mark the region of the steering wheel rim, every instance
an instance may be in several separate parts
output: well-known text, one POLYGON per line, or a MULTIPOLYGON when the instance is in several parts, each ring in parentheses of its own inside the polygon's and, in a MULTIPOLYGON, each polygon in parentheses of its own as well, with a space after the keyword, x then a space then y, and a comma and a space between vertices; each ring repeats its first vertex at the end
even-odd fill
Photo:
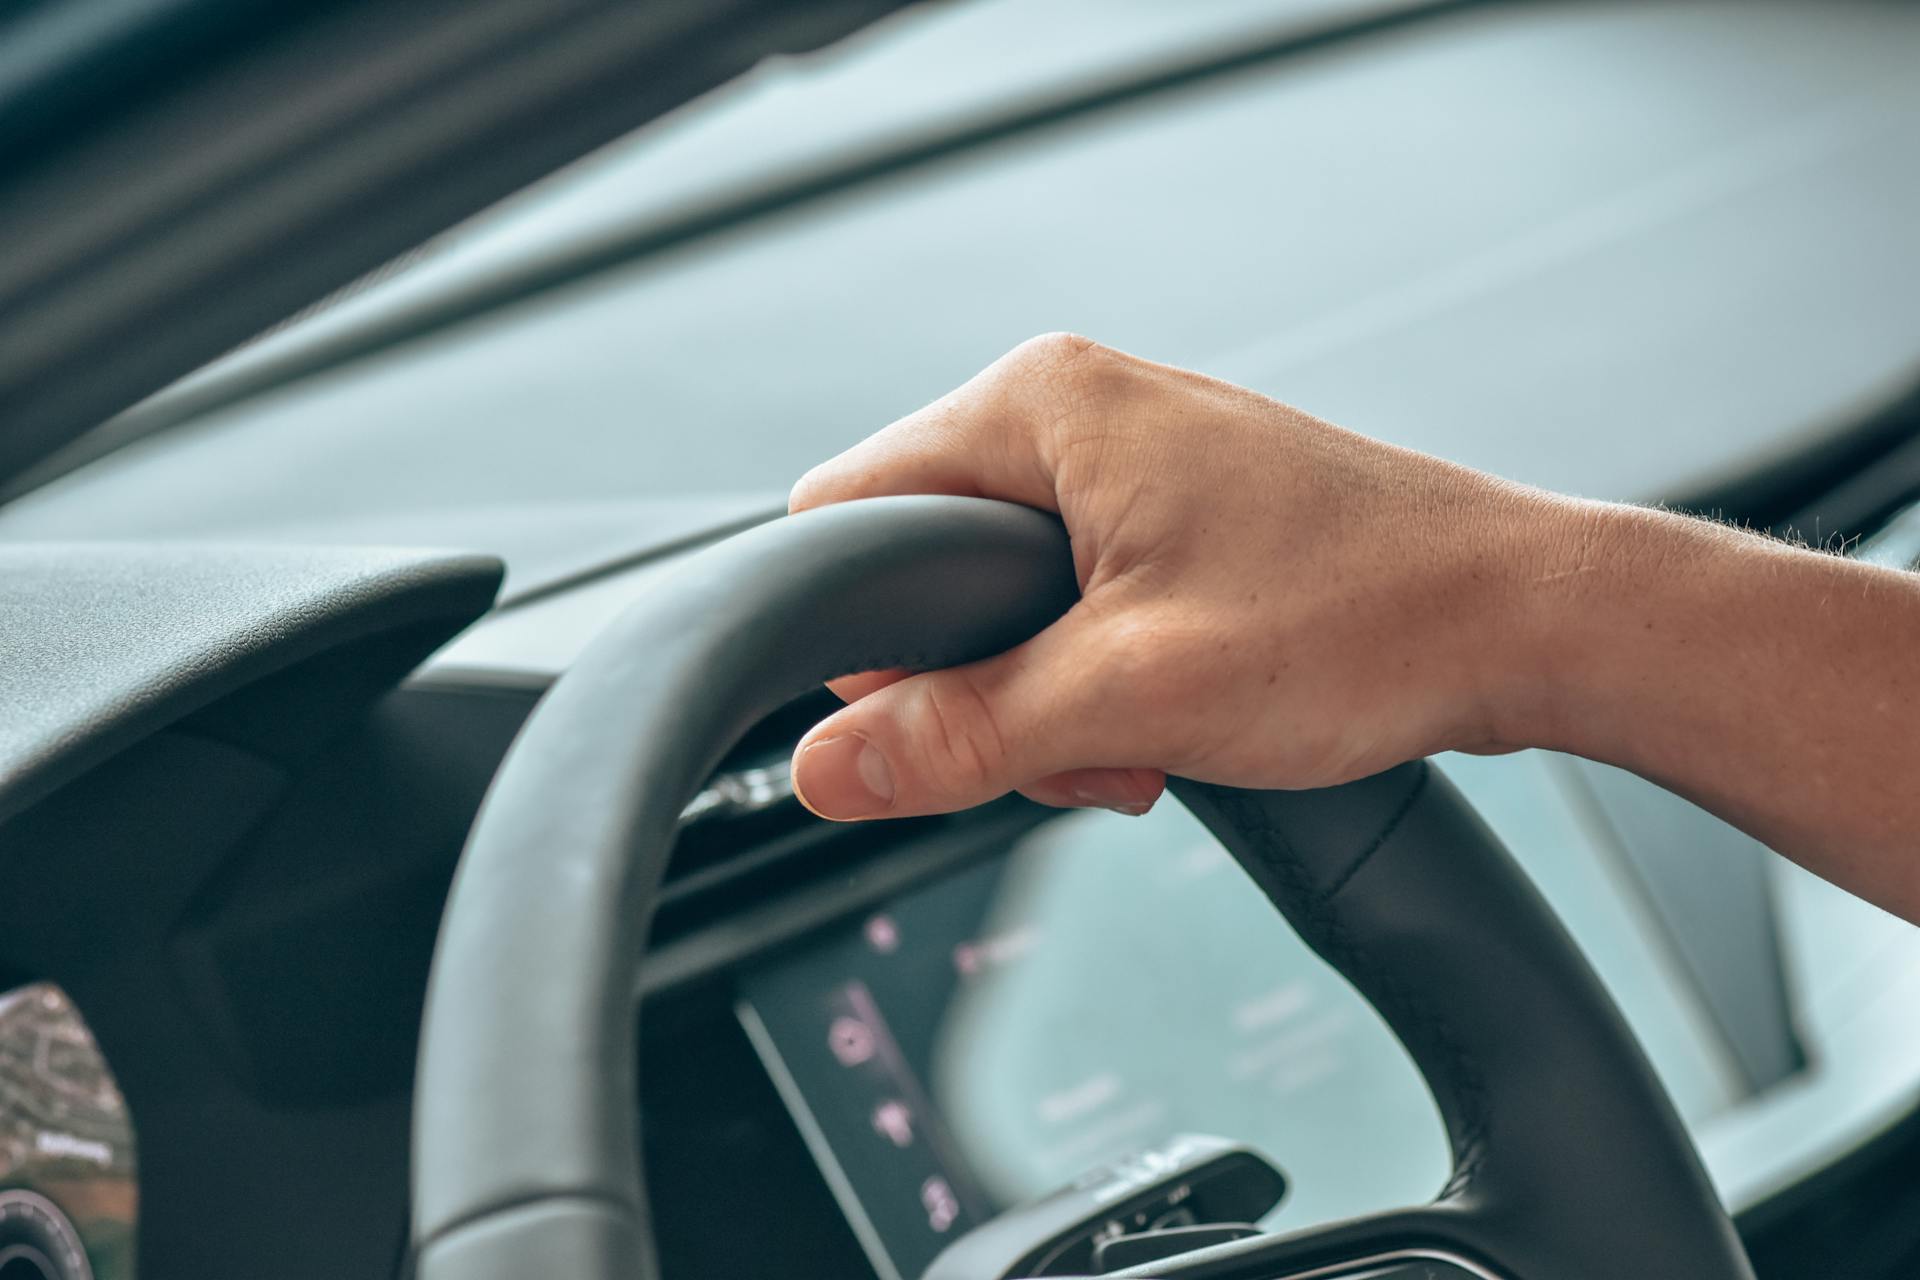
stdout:
MULTIPOLYGON (((1052 517, 982 499, 905 497, 844 504, 765 525, 704 550, 595 640, 535 710, 490 787, 461 860, 434 958, 415 1092, 412 1185, 416 1274, 423 1280, 506 1280, 531 1274, 602 1280, 655 1275, 640 1161, 633 986, 679 813, 732 744, 764 715, 825 679, 866 668, 946 666, 1006 649, 1050 623, 1077 598, 1064 531, 1052 517)), ((1210 1280, 1276 1280, 1388 1255, 1437 1257, 1500 1280, 1608 1280, 1625 1275, 1751 1280, 1749 1263, 1684 1128, 1629 1029, 1557 919, 1468 804, 1423 760, 1339 787, 1309 792, 1249 792, 1176 779, 1172 788, 1244 866, 1299 934, 1379 1011, 1426 1079, 1449 1133, 1455 1173, 1434 1203, 1286 1235, 1253 1238, 1124 1273, 1210 1280)))

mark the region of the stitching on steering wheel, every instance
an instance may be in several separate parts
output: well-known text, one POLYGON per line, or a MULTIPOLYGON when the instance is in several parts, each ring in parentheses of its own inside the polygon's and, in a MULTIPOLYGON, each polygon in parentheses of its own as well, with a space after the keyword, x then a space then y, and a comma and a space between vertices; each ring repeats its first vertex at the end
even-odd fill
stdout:
POLYGON ((1413 806, 1426 790, 1431 776, 1431 768, 1423 760, 1417 781, 1377 834, 1355 857, 1321 894, 1322 899, 1329 901, 1336 897, 1397 830, 1413 806))
POLYGON ((1428 786, 1433 766, 1422 760, 1419 779, 1386 822, 1325 891, 1315 888, 1284 829, 1273 821, 1265 807, 1247 793, 1234 788, 1207 787, 1210 797, 1246 838, 1263 874, 1256 878, 1317 951, 1368 990, 1371 1001, 1385 1015, 1391 1005, 1396 1013, 1388 1022, 1403 1029, 1403 1036, 1416 1036, 1442 1059, 1442 1068, 1426 1080, 1429 1088, 1451 1100, 1452 1123, 1448 1125, 1453 1172, 1437 1197, 1443 1200, 1463 1190, 1481 1171, 1487 1149, 1488 1118, 1484 1080, 1473 1056, 1464 1049, 1441 1010, 1411 998, 1391 965, 1379 965, 1369 951, 1355 943, 1351 931, 1333 905, 1337 896, 1397 831, 1428 786))

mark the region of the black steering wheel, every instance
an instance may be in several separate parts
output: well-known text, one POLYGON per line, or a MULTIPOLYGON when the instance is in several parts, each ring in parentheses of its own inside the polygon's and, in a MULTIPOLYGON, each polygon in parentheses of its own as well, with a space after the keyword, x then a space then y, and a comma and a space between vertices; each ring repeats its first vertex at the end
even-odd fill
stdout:
MULTIPOLYGON (((679 815, 730 746, 764 715, 827 678, 871 668, 944 666, 1006 649, 1050 623, 1077 597, 1065 535, 1058 521, 1027 509, 971 498, 888 498, 833 507, 763 526, 706 550, 597 639, 540 704, 494 779, 461 862, 435 956, 414 1101, 413 1234, 420 1280, 623 1280, 656 1274, 641 1173, 633 993, 648 925, 679 815)), ((1384 1275, 1396 1261, 1426 1260, 1421 1275, 1533 1280, 1751 1280, 1750 1266, 1679 1119, 1621 1016, 1547 906, 1460 795, 1423 760, 1318 792, 1250 792, 1177 780, 1173 789, 1235 856, 1304 939, 1380 1011, 1426 1078, 1448 1130, 1455 1172, 1436 1202, 1288 1235, 1252 1238, 1153 1264, 1138 1275, 1233 1280, 1384 1275)))

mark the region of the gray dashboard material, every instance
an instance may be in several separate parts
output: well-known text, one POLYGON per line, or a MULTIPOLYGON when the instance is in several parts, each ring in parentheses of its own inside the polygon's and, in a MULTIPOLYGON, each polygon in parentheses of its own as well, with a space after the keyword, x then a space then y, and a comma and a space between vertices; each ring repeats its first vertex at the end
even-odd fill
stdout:
POLYGON ((0 680, 0 820, 10 817, 116 752, 250 684, 338 648, 387 645, 414 659, 485 611, 499 586, 501 565, 490 557, 429 551, 167 544, 74 543, 0 546, 0 634, 5 635, 0 680))

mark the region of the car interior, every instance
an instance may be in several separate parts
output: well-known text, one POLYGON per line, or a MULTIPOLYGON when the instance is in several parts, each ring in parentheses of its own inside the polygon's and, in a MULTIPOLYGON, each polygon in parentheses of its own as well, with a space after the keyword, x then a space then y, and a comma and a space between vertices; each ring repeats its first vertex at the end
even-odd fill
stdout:
POLYGON ((0 1280, 793 1276, 952 1280, 1112 1274, 1173 1280, 1547 1280, 1621 1277, 1900 1280, 1920 1272, 1920 933, 1633 773, 1554 752, 1439 757, 1321 792, 1248 792, 1184 781, 1147 817, 1045 808, 1015 795, 951 816, 839 825, 800 806, 787 770, 798 737, 836 706, 827 678, 999 653, 1057 618, 1077 592, 1057 520, 981 499, 895 497, 786 516, 798 476, 1042 331, 1065 330, 1244 384, 1361 431, 1551 489, 1694 512, 1903 569, 1920 559, 1920 8, 1891 0, 1041 0, 617 1, 31 1, 0 12, 0 1280))

